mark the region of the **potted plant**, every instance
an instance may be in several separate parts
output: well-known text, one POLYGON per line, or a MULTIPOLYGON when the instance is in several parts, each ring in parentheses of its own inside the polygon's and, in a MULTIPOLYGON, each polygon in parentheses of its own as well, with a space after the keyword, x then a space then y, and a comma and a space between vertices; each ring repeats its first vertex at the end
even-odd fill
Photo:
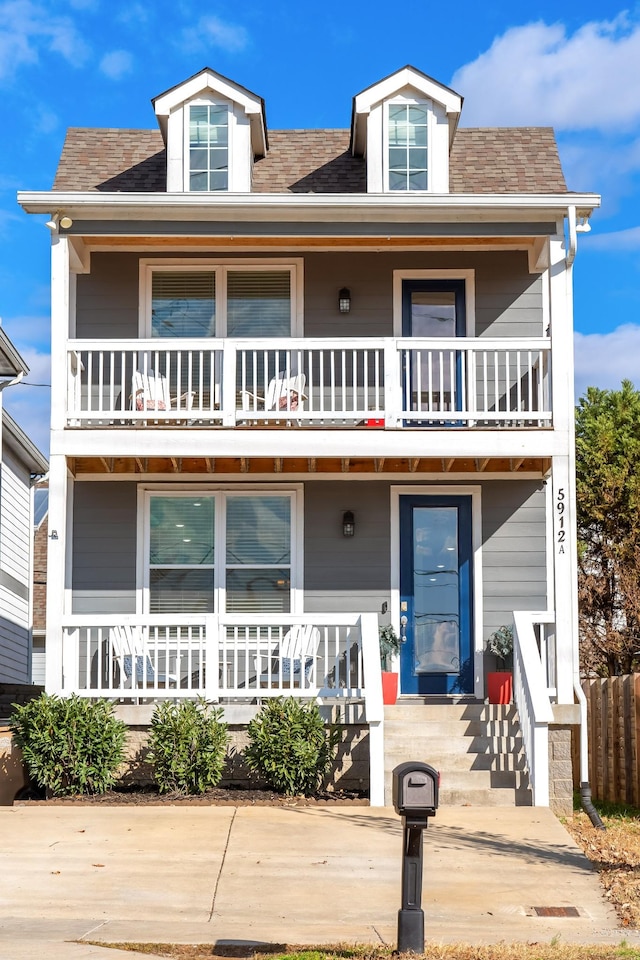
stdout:
POLYGON ((487 648, 496 658, 499 665, 496 672, 487 672, 487 689, 489 702, 495 704, 507 704, 511 702, 512 692, 512 673, 511 669, 513 645, 513 626, 503 625, 490 635, 487 642, 487 648))
POLYGON ((383 694, 383 703, 391 705, 396 703, 398 689, 398 673, 390 671, 391 660, 400 651, 400 640, 391 624, 379 626, 379 639, 383 694))

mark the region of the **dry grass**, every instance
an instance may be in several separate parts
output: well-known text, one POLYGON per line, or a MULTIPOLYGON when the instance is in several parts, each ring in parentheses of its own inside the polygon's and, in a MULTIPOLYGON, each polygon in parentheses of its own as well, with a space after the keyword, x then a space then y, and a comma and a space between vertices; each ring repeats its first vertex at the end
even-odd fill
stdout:
POLYGON ((565 823, 567 829, 599 872, 601 882, 607 898, 615 909, 623 925, 635 929, 640 928, 640 811, 609 807, 610 815, 601 815, 607 829, 603 832, 594 829, 585 813, 575 813, 573 818, 565 823))
MULTIPOLYGON (((283 945, 263 945, 259 948, 241 947, 228 948, 209 944, 196 945, 140 944, 101 944, 101 946, 133 951, 149 956, 174 958, 174 960, 210 960, 214 958, 250 958, 254 960, 393 960, 416 960, 416 954, 395 954, 390 947, 331 947, 312 949, 283 945)), ((425 960, 640 960, 640 949, 628 946, 623 942, 617 946, 590 946, 565 945, 552 941, 548 943, 523 943, 476 946, 465 944, 426 945, 425 960)))

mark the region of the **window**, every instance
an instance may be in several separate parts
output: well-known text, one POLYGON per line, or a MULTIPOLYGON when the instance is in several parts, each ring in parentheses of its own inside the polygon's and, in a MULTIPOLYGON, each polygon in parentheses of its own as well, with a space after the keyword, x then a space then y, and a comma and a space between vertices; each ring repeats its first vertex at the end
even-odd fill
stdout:
POLYGON ((393 191, 401 191, 428 190, 428 111, 426 105, 402 103, 389 103, 388 108, 388 190, 393 191))
POLYGON ((141 268, 142 335, 161 338, 198 338, 222 336, 237 337, 287 337, 294 335, 299 322, 301 271, 298 264, 275 262, 271 265, 251 263, 165 263, 142 261, 141 268))
POLYGON ((295 492, 260 491, 238 492, 220 490, 201 494, 152 492, 148 494, 147 572, 145 585, 148 591, 145 607, 150 613, 198 613, 217 612, 242 613, 289 613, 293 606, 294 566, 295 492))
POLYGON ((189 174, 188 181, 190 191, 224 191, 228 190, 229 168, 229 110, 226 104, 206 103, 208 104, 192 104, 189 108, 189 137, 188 154, 189 174))

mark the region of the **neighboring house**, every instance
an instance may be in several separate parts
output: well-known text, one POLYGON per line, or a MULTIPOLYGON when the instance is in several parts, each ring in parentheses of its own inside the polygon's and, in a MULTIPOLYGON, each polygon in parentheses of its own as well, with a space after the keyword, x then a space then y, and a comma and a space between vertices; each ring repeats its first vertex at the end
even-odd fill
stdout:
MULTIPOLYGON (((358 718, 368 735, 372 803, 382 802, 384 767, 392 765, 391 729, 405 723, 401 740, 422 753, 417 731, 462 702, 461 719, 490 717, 484 706, 487 638, 499 625, 516 622, 514 689, 525 746, 521 771, 511 764, 519 735, 486 765, 495 786, 500 771, 519 772, 535 804, 570 794, 571 766, 563 757, 576 715, 574 689, 578 666, 573 438, 572 269, 577 237, 600 198, 568 192, 550 128, 458 129, 462 97, 409 65, 353 97, 351 130, 268 131, 263 99, 207 68, 152 100, 160 131, 72 128, 67 136, 52 191, 18 195, 26 212, 49 214, 52 233, 52 448, 50 477, 46 687, 52 692, 142 700, 203 694, 211 700, 249 702, 284 691, 346 706, 342 718, 358 718), (382 713, 376 627, 391 621, 404 637, 399 664, 402 705, 382 713)), ((451 746, 455 738, 443 727, 438 735, 451 746)))
POLYGON ((32 645, 32 683, 39 685, 45 685, 46 631, 46 592, 48 537, 48 482, 44 481, 37 484, 34 490, 34 550, 33 573, 33 616, 32 645))
POLYGON ((0 329, 0 404, 1 414, 0 453, 0 684, 12 686, 31 683, 32 623, 33 519, 34 511, 33 490, 34 482, 48 471, 48 462, 5 409, 1 409, 4 390, 17 384, 28 371, 28 367, 2 329, 0 329))

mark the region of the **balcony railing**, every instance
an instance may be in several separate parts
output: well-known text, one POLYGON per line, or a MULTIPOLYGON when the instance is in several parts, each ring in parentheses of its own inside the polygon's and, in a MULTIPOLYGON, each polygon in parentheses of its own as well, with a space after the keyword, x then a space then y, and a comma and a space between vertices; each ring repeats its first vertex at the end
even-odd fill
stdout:
POLYGON ((115 341, 75 340, 68 343, 67 425, 74 426, 110 425, 258 427, 266 425, 311 427, 372 426, 394 429, 439 426, 551 427, 550 342, 547 338, 488 339, 484 338, 433 339, 423 338, 344 338, 337 340, 310 338, 280 340, 133 340, 115 341))

